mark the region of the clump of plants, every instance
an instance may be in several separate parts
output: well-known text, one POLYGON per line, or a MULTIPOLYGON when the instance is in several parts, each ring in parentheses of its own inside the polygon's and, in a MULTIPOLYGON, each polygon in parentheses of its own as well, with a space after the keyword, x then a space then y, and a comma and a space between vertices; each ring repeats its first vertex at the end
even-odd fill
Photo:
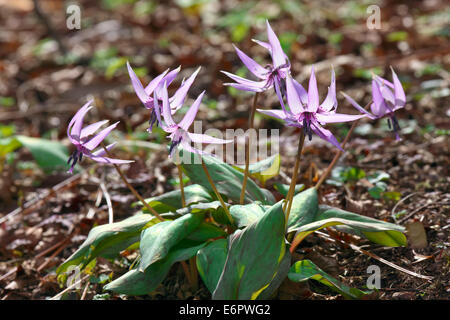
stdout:
POLYGON ((292 254, 305 238, 316 231, 330 227, 365 238, 383 246, 406 246, 404 227, 318 203, 318 190, 329 175, 344 149, 359 119, 366 117, 374 119, 386 116, 398 139, 399 126, 394 112, 405 105, 405 94, 397 76, 392 69, 392 82, 374 75, 372 82, 372 101, 364 108, 346 94, 345 98, 360 112, 355 115, 337 113, 336 81, 334 70, 331 70, 331 83, 326 97, 321 102, 313 66, 307 90, 291 75, 290 62, 273 30, 267 21, 268 42, 254 41, 267 50, 272 58, 265 68, 236 47, 236 53, 257 80, 249 80, 224 71, 235 82, 225 84, 240 90, 254 92, 253 104, 249 109, 249 129, 253 128, 255 111, 280 119, 287 126, 299 128, 298 149, 290 185, 278 190, 286 196, 277 203, 273 194, 258 184, 258 180, 264 184, 264 175, 281 157, 275 156, 250 164, 251 135, 246 137, 245 154, 245 165, 242 169, 228 164, 198 148, 198 144, 225 144, 233 142, 189 131, 201 104, 204 92, 199 95, 181 118, 178 114, 200 69, 193 74, 169 97, 167 88, 181 70, 165 71, 144 87, 128 63, 128 69, 134 90, 150 114, 149 131, 156 125, 166 132, 170 140, 168 156, 178 168, 180 189, 145 200, 128 182, 119 167, 130 160, 115 159, 112 155, 114 144, 104 146, 103 141, 117 124, 99 130, 107 121, 101 121, 85 126, 82 120, 91 107, 91 101, 83 106, 69 123, 67 134, 76 149, 67 161, 71 171, 85 156, 99 163, 113 165, 125 183, 141 203, 143 209, 123 221, 94 227, 85 241, 57 270, 60 280, 65 281, 69 270, 76 266, 81 270, 92 267, 97 257, 114 258, 124 249, 139 248, 139 256, 126 273, 104 286, 104 290, 127 295, 145 295, 155 290, 175 263, 181 263, 187 279, 193 288, 197 288, 198 274, 215 299, 269 299, 286 278, 296 282, 312 279, 319 281, 348 298, 360 298, 371 292, 347 287, 309 260, 293 261, 292 254), (311 141, 313 134, 330 143, 338 149, 335 157, 314 187, 302 191, 296 186, 305 139, 311 141), (258 94, 273 89, 278 98, 281 108, 272 110, 258 108, 258 94), (329 123, 354 122, 342 144, 324 126, 329 123), (191 185, 183 185, 183 175, 188 175, 191 185))

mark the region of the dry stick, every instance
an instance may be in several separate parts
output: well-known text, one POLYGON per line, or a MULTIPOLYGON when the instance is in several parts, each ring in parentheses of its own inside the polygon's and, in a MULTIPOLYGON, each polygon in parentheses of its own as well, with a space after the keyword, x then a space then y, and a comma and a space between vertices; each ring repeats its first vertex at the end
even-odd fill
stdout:
POLYGON ((254 125, 254 118, 256 109, 256 105, 258 96, 258 92, 256 92, 254 97, 253 106, 252 106, 249 118, 249 133, 246 138, 245 151, 245 166, 243 182, 242 189, 240 196, 240 204, 242 205, 244 204, 247 181, 249 174, 250 151, 250 143, 251 129, 253 129, 254 125))
POLYGON ((112 224, 114 219, 113 218, 113 211, 111 199, 109 194, 104 183, 102 181, 100 184, 100 187, 107 203, 108 210, 109 224, 112 224))
POLYGON ((188 281, 191 287, 194 287, 193 280, 192 280, 190 271, 188 266, 185 261, 180 261, 180 263, 182 267, 188 281))
POLYGON ((193 288, 192 286, 193 291, 197 291, 198 289, 198 274, 196 264, 196 257, 194 256, 189 260, 190 262, 191 279, 193 284, 193 288))
MULTIPOLYGON (((342 154, 342 150, 338 150, 338 151, 326 170, 317 183, 315 187, 318 191, 319 188, 331 172, 331 171, 342 154)), ((357 121, 354 121, 343 142, 341 146, 343 149, 348 142, 348 141, 357 124, 360 120, 355 120, 357 121)), ((364 109, 368 109, 367 108, 372 102, 372 101, 368 103, 364 109)))
POLYGON ((297 181, 298 173, 300 165, 301 155, 304 143, 305 137, 304 131, 302 130, 300 135, 299 142, 294 169, 293 175, 292 177, 290 186, 283 209, 286 213, 285 222, 286 220, 286 226, 288 221, 288 220, 292 204, 293 194, 294 196, 295 190, 295 186, 297 181), (287 207, 287 211, 285 211, 286 209, 286 205, 287 207))
POLYGON ((72 176, 51 188, 48 192, 38 198, 32 200, 28 202, 22 207, 20 207, 9 213, 0 219, 0 224, 9 219, 19 214, 27 214, 32 211, 32 209, 43 201, 58 193, 60 191, 70 187, 81 179, 82 174, 85 170, 82 172, 72 176))
POLYGON ((80 300, 84 300, 86 296, 89 285, 89 283, 88 281, 84 289, 81 297, 80 300))
POLYGON ((201 159, 201 163, 202 167, 213 190, 216 196, 219 200, 231 224, 235 223, 224 201, 218 191, 216 187, 202 158, 201 159))
POLYGON ((414 272, 401 267, 380 257, 375 254, 365 250, 353 244, 345 242, 341 240, 337 239, 319 231, 316 231, 317 234, 329 240, 348 246, 354 250, 358 252, 362 253, 387 265, 393 268, 410 275, 423 279, 430 281, 433 279, 433 278, 434 277, 421 275, 414 272))
MULTIPOLYGON (((121 178, 131 192, 135 195, 138 200, 142 202, 142 203, 147 209, 148 210, 161 221, 165 221, 164 220, 159 214, 159 213, 154 210, 142 197, 134 188, 128 181, 117 164, 113 163, 112 163, 121 178)), ((111 157, 110 153, 109 152, 103 143, 101 145, 108 156, 111 157)))
POLYGON ((178 172, 180 184, 181 197, 182 207, 184 208, 186 206, 184 190, 183 178, 182 169, 180 165, 178 164, 176 164, 178 172))
POLYGON ((68 287, 53 297, 49 299, 51 300, 55 300, 57 299, 65 293, 75 287, 82 282, 90 277, 90 275, 86 275, 86 276, 81 279, 80 279, 72 284, 68 287))

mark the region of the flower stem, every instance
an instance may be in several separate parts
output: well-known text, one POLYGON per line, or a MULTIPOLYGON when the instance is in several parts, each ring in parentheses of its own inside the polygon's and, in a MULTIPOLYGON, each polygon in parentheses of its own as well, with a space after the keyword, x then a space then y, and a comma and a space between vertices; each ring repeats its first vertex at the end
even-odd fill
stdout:
POLYGON ((181 196, 182 207, 184 208, 186 206, 184 190, 183 178, 182 169, 180 165, 179 164, 175 165, 177 166, 178 174, 179 176, 181 196))
POLYGON ((254 118, 256 110, 258 94, 260 93, 256 92, 254 98, 253 104, 249 117, 249 123, 248 128, 249 126, 248 134, 246 138, 245 151, 245 166, 244 175, 241 194, 240 195, 240 204, 242 205, 244 204, 247 181, 249 174, 250 151, 250 147, 251 141, 250 142, 251 133, 252 128, 253 130, 254 124, 254 118))
POLYGON ((283 207, 283 211, 285 211, 286 215, 285 222, 286 220, 286 225, 287 225, 290 212, 292 204, 292 200, 295 192, 295 188, 297 180, 300 165, 301 155, 304 143, 305 137, 304 131, 302 130, 300 135, 298 147, 294 169, 293 174, 287 196, 286 195, 286 200, 283 207), (287 206, 287 211, 286 209, 287 206))
POLYGON ((193 291, 197 291, 198 289, 198 274, 196 262, 196 257, 194 256, 189 260, 189 264, 191 273, 191 278, 193 286, 192 287, 193 291))
MULTIPOLYGON (((165 221, 164 220, 159 214, 159 213, 154 210, 142 197, 134 188, 128 181, 117 164, 113 163, 112 163, 121 178, 130 191, 135 195, 138 200, 142 202, 142 203, 147 209, 148 210, 161 221, 165 221)), ((111 157, 111 155, 103 143, 101 145, 108 156, 109 157, 111 157)))
POLYGON ((201 163, 202 167, 213 190, 216 196, 219 200, 231 224, 235 223, 223 199, 219 193, 213 181, 205 164, 204 163, 203 159, 201 157, 201 163))

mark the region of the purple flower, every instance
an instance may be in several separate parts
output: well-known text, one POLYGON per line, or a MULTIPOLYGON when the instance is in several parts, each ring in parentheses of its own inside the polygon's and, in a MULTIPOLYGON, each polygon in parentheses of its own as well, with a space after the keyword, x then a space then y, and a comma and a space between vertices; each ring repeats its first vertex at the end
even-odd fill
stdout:
POLYGON ((365 114, 361 115, 352 115, 336 113, 337 104, 335 88, 335 80, 334 69, 332 72, 332 79, 327 96, 323 103, 319 105, 319 97, 316 78, 314 71, 312 67, 309 85, 308 92, 296 81, 289 75, 286 78, 286 82, 287 102, 290 110, 267 110, 257 109, 258 111, 267 115, 281 119, 289 126, 293 126, 302 128, 311 141, 313 132, 323 139, 331 143, 341 150, 342 149, 338 141, 329 130, 323 128, 322 125, 329 123, 335 123, 353 121, 366 116, 365 114))
POLYGON ((172 158, 179 145, 180 145, 186 150, 193 153, 204 154, 204 152, 195 148, 191 147, 191 142, 200 143, 207 143, 222 144, 231 142, 234 140, 223 140, 206 135, 188 132, 189 127, 193 122, 197 113, 205 91, 202 92, 188 110, 183 119, 178 124, 173 120, 167 90, 167 85, 165 82, 161 91, 162 97, 157 97, 157 92, 154 92, 155 110, 158 121, 164 131, 170 134, 171 144, 169 150, 169 157, 172 158), (160 98, 162 101, 162 108, 163 122, 161 116, 160 109, 157 104, 160 98))
MULTIPOLYGON (((68 163, 70 166, 69 173, 73 173, 73 169, 77 162, 82 160, 83 155, 90 158, 95 161, 101 163, 111 163, 120 164, 129 163, 135 161, 108 158, 103 155, 107 154, 103 148, 93 151, 106 137, 117 125, 120 122, 117 122, 100 131, 97 135, 93 134, 102 126, 109 121, 105 120, 94 123, 83 128, 83 119, 87 112, 92 108, 90 105, 93 101, 90 101, 81 107, 71 120, 67 129, 67 135, 72 144, 75 145, 76 149, 68 159, 68 163)), ((109 151, 116 144, 114 143, 107 146, 106 149, 109 151)))
MULTIPOLYGON (((128 62, 127 61, 127 66, 134 90, 145 107, 151 111, 150 122, 149 120, 150 126, 149 131, 151 131, 154 124, 157 120, 154 106, 156 105, 152 96, 153 92, 157 92, 158 96, 161 97, 161 87, 164 82, 169 86, 177 76, 181 68, 179 67, 176 69, 169 72, 167 70, 155 78, 144 88, 142 84, 128 62)), ((169 100, 172 115, 183 105, 188 91, 193 83, 200 69, 200 66, 185 82, 184 79, 182 84, 175 93, 169 100)))
POLYGON ((401 140, 398 133, 400 129, 398 121, 394 113, 397 109, 403 108, 406 102, 406 97, 402 85, 393 69, 391 67, 392 73, 393 83, 392 83, 385 79, 378 76, 374 75, 372 81, 372 102, 370 106, 371 114, 363 108, 354 100, 351 97, 344 93, 343 94, 350 103, 361 112, 365 113, 372 119, 377 119, 386 116, 388 117, 388 124, 391 129, 391 121, 397 140, 401 140))
POLYGON ((252 40, 265 48, 270 52, 272 59, 272 64, 269 64, 265 67, 263 67, 235 46, 234 46, 238 56, 251 73, 252 73, 261 81, 254 81, 243 78, 225 71, 221 71, 237 83, 226 83, 224 84, 240 90, 255 92, 261 92, 269 89, 274 86, 279 99, 282 101, 282 93, 284 93, 284 85, 282 79, 286 78, 290 71, 290 63, 286 55, 283 51, 279 40, 270 25, 268 21, 266 21, 268 38, 269 43, 256 40, 252 40))

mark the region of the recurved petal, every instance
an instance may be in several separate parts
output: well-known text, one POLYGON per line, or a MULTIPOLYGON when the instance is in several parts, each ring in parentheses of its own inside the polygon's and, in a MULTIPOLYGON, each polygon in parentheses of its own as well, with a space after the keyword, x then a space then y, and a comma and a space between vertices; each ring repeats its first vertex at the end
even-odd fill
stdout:
POLYGON ((302 105, 302 103, 299 95, 294 85, 292 77, 289 75, 287 75, 286 80, 286 92, 287 100, 289 107, 292 112, 292 113, 297 114, 303 113, 305 111, 302 105))
POLYGON ((276 68, 285 64, 286 64, 286 56, 276 35, 272 29, 267 19, 266 22, 268 39, 272 49, 271 51, 273 63, 275 68, 276 68))
POLYGON ((146 87, 145 90, 146 94, 150 96, 161 83, 164 78, 169 70, 169 68, 162 73, 156 77, 152 80, 150 82, 146 87))
POLYGON ((77 112, 77 113, 74 117, 75 121, 73 122, 73 126, 70 132, 70 136, 76 140, 77 142, 78 140, 79 142, 82 129, 84 117, 89 110, 92 109, 92 106, 86 106, 88 107, 83 107, 80 111, 82 112, 77 112))
POLYGON ((326 114, 320 113, 316 113, 316 117, 319 122, 322 123, 334 123, 347 122, 354 121, 367 116, 366 114, 358 115, 353 115, 336 113, 326 114))
POLYGON ((272 53, 272 48, 270 44, 270 43, 254 39, 252 39, 252 41, 263 47, 269 51, 270 53, 271 55, 272 53))
POLYGON ((331 82, 330 86, 328 89, 328 93, 325 99, 321 105, 320 104, 321 109, 329 112, 330 111, 337 108, 338 105, 336 95, 336 89, 335 74, 334 69, 332 69, 331 82))
POLYGON ((238 83, 249 87, 250 88, 258 88, 262 89, 265 86, 267 82, 265 81, 253 81, 233 74, 226 71, 220 71, 238 83))
POLYGON ((406 102, 406 97, 401 83, 399 79, 394 71, 392 67, 391 66, 393 81, 394 88, 395 102, 395 107, 396 109, 400 108, 404 106, 406 102))
POLYGON ((377 117, 373 115, 366 110, 358 104, 355 100, 345 93, 343 92, 341 92, 342 94, 352 106, 362 113, 367 115, 369 118, 373 120, 377 118, 377 117))
POLYGON ((143 87, 142 84, 128 62, 127 61, 127 66, 132 85, 134 89, 136 94, 143 104, 145 105, 150 103, 150 98, 143 87))
POLYGON ((294 79, 291 80, 293 80, 293 84, 301 101, 303 105, 306 105, 308 102, 308 94, 307 92, 301 84, 294 79))
POLYGON ((315 123, 311 123, 311 127, 312 131, 316 134, 322 139, 329 142, 338 148, 339 150, 344 151, 337 140, 332 133, 328 130, 320 126, 319 124, 315 123))
POLYGON ((87 149, 92 151, 94 149, 99 145, 114 128, 118 125, 119 121, 111 125, 99 132, 99 133, 89 140, 87 142, 83 143, 83 146, 87 149))
MULTIPOLYGON (((102 148, 101 148, 95 151, 90 154, 92 156, 103 157, 106 153, 106 151, 102 148)), ((108 151, 108 152, 118 143, 116 142, 113 143, 108 145, 106 148, 108 151)))
POLYGON ((283 110, 279 110, 273 109, 272 110, 256 109, 259 112, 268 116, 277 118, 282 120, 286 120, 287 116, 285 112, 283 110))
POLYGON ((385 115, 389 110, 389 109, 380 90, 379 84, 374 78, 372 81, 372 98, 373 102, 371 105, 371 110, 373 114, 377 117, 381 117, 385 115))
POLYGON ((251 58, 238 48, 234 46, 235 49, 237 54, 246 67, 256 76, 261 79, 263 79, 267 78, 267 73, 268 71, 251 58))
POLYGON ((185 100, 187 94, 190 88, 199 72, 201 68, 200 66, 186 81, 184 81, 180 87, 175 93, 172 97, 172 99, 170 103, 171 109, 173 114, 179 109, 181 108, 185 100))
POLYGON ((176 126, 176 124, 173 119, 171 113, 167 89, 167 83, 163 83, 165 84, 162 87, 161 95, 162 103, 162 112, 165 124, 170 127, 172 127, 176 126))
POLYGON ((233 140, 226 140, 217 138, 207 135, 203 134, 199 134, 187 132, 189 139, 196 143, 200 143, 217 144, 225 144, 233 142, 233 140))
POLYGON ((197 98, 186 113, 184 117, 180 123, 177 125, 187 131, 190 126, 194 120, 198 111, 200 105, 205 92, 204 90, 197 98))
POLYGON ((262 86, 258 87, 251 86, 237 83, 224 83, 223 85, 232 87, 238 90, 244 91, 255 92, 262 92, 266 90, 267 89, 271 88, 271 86, 269 87, 262 86))
POLYGON ((103 120, 89 125, 83 128, 81 131, 80 139, 83 139, 89 136, 97 131, 100 127, 109 122, 109 120, 103 120))
POLYGON ((312 112, 316 112, 319 106, 319 96, 318 91, 317 82, 313 65, 311 69, 311 74, 309 83, 308 92, 308 103, 306 109, 306 111, 312 112))
POLYGON ((95 161, 100 163, 111 164, 122 164, 131 163, 135 161, 133 160, 127 160, 117 159, 99 156, 96 156, 92 154, 86 154, 86 156, 95 161))

